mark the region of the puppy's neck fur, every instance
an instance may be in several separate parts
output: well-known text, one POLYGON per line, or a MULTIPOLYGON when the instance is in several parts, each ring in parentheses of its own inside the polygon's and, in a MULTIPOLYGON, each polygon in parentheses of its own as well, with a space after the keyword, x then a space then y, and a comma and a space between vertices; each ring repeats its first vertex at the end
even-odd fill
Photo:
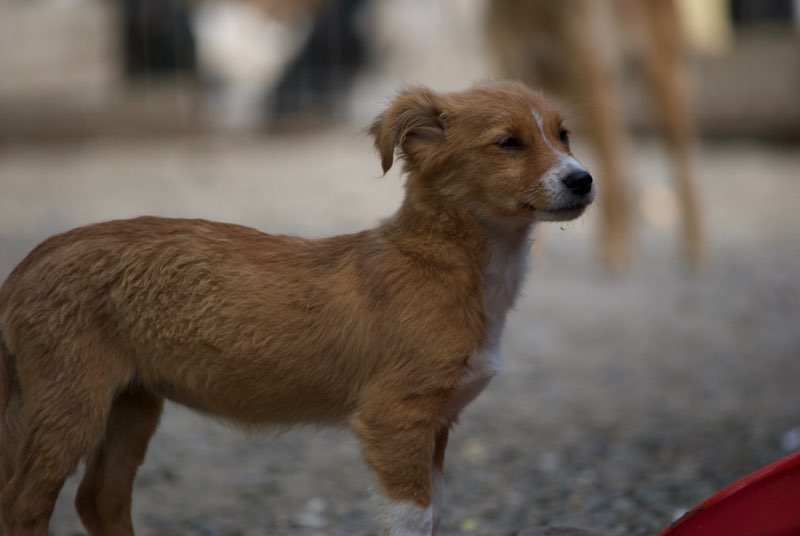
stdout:
POLYGON ((465 211, 454 205, 438 193, 417 188, 407 188, 406 196, 397 213, 385 224, 390 236, 402 251, 422 259, 452 268, 458 265, 465 267, 474 267, 483 265, 486 256, 484 234, 479 224, 465 211))
POLYGON ((462 291, 471 291, 479 294, 483 307, 483 327, 479 342, 459 383, 445 404, 444 417, 454 423, 460 413, 488 384, 491 379, 502 369, 503 363, 500 341, 506 318, 518 295, 527 269, 533 224, 530 220, 498 220, 482 217, 445 199, 440 193, 411 191, 395 217, 386 224, 401 249, 421 261, 434 264, 438 270, 447 270, 450 277, 462 272, 465 282, 473 283, 462 286, 462 291))
MULTIPOLYGON (((531 220, 498 220, 484 217, 468 209, 457 206, 439 193, 416 187, 407 189, 406 197, 398 212, 389 224, 407 250, 416 256, 428 259, 444 266, 454 267, 464 261, 480 267, 481 292, 484 304, 486 327, 482 345, 483 350, 496 349, 505 323, 506 315, 513 305, 520 290, 528 267, 528 261, 534 224, 531 220)), ((423 177, 409 177, 418 187, 423 177)))

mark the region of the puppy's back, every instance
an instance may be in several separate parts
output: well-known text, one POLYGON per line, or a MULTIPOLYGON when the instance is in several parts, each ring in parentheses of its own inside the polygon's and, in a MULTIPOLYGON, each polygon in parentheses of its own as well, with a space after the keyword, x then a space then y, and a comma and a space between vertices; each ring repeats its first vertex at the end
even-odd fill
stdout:
MULTIPOLYGON (((328 321, 332 290, 327 282, 336 278, 340 287, 347 282, 333 276, 342 269, 358 236, 338 237, 331 243, 265 234, 247 227, 206 221, 146 217, 101 223, 75 229, 43 241, 16 267, 0 290, 0 311, 4 332, 18 359, 28 360, 31 369, 55 366, 59 348, 66 350, 77 338, 100 337, 112 351, 103 356, 78 356, 76 366, 88 368, 118 366, 164 395, 198 409, 247 421, 299 419, 305 408, 286 409, 281 385, 295 384, 292 400, 307 400, 310 406, 325 406, 318 395, 299 396, 298 388, 319 383, 310 369, 316 367, 318 376, 346 368, 337 362, 337 334, 318 327, 328 321), (254 415, 256 405, 275 410, 273 415, 254 415), (237 386, 241 389, 221 389, 221 385, 237 386)), ((342 410, 332 405, 333 398, 350 399, 350 393, 336 392, 325 401, 333 414, 342 410)))
POLYGON ((356 407, 363 386, 388 369, 399 382, 420 382, 418 370, 432 355, 456 366, 469 356, 476 345, 479 296, 470 294, 468 307, 458 281, 461 271, 402 253, 380 229, 316 240, 265 234, 247 227, 206 221, 144 217, 89 225, 49 238, 33 250, 13 271, 0 291, 0 318, 8 344, 29 371, 71 367, 70 375, 110 367, 119 370, 119 382, 137 381, 165 397, 202 411, 246 423, 340 422, 356 407), (82 351, 86 344, 104 348, 102 353, 82 351))

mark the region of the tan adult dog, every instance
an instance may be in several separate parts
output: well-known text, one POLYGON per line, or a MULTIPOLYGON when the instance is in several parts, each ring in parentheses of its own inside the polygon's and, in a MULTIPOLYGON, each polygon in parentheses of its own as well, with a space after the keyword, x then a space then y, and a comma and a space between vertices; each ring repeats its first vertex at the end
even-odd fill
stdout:
POLYGON ((440 513, 442 467, 449 428, 461 410, 485 387, 500 365, 499 341, 505 318, 518 293, 526 269, 532 230, 536 221, 576 219, 594 198, 592 178, 571 154, 561 119, 542 97, 519 83, 482 85, 460 93, 439 94, 423 88, 405 90, 371 128, 385 171, 391 167, 397 150, 407 173, 406 196, 397 213, 374 230, 317 240, 270 235, 245 227, 207 221, 147 217, 89 225, 46 239, 17 266, 0 290, 0 326, 2 330, 2 431, 0 437, 0 505, 6 535, 46 535, 53 507, 63 483, 83 457, 88 461, 75 504, 82 520, 91 535, 132 534, 130 507, 133 479, 160 418, 164 398, 249 426, 304 423, 349 423, 361 442, 365 460, 376 473, 386 498, 381 518, 388 535, 426 536, 435 533, 440 513))
POLYGON ((629 261, 632 223, 631 199, 627 178, 628 133, 622 114, 622 97, 616 83, 623 69, 623 44, 632 45, 647 83, 671 158, 674 173, 676 197, 679 201, 683 254, 691 267, 701 267, 705 255, 704 232, 694 181, 690 155, 694 132, 689 103, 686 57, 682 26, 675 0, 491 0, 488 18, 489 35, 504 75, 536 83, 585 107, 585 124, 598 155, 600 170, 597 174, 603 186, 600 207, 601 246, 605 261, 613 267, 622 267, 629 261))

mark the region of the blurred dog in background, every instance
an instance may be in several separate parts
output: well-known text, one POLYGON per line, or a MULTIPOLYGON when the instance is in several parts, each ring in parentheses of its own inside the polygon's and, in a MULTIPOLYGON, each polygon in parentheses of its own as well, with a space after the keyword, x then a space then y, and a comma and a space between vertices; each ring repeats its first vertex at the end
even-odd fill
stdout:
POLYGON ((619 268, 629 262, 632 218, 625 161, 628 144, 619 91, 616 86, 622 67, 623 49, 631 48, 639 57, 643 73, 654 101, 672 159, 681 214, 683 250, 689 264, 698 268, 704 256, 704 241, 690 161, 690 150, 693 134, 687 91, 686 63, 680 15, 674 0, 491 0, 488 16, 488 32, 503 75, 541 85, 547 90, 587 106, 585 117, 586 128, 598 154, 600 180, 604 181, 601 208, 601 246, 604 259, 610 267, 619 268))

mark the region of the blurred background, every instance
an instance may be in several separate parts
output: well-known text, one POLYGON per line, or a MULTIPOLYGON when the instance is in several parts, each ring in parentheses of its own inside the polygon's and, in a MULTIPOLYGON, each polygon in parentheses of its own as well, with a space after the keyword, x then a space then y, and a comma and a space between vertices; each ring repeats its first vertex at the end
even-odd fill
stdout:
MULTIPOLYGON (((574 134, 574 152, 598 178, 599 205, 580 221, 540 226, 532 272, 505 335, 506 370, 462 416, 447 454, 448 503, 442 533, 503 535, 537 525, 577 525, 617 535, 653 534, 716 490, 800 447, 800 132, 800 3, 790 0, 172 0, 0 0, 0 279, 36 244, 53 233, 91 222, 147 214, 227 220, 274 232, 323 236, 371 227, 394 211, 402 197, 402 178, 395 168, 384 177, 364 129, 403 85, 420 84, 451 91, 501 77, 520 78, 555 99, 574 134)), ((371 477, 361 463, 356 443, 344 430, 310 430, 246 435, 170 405, 136 483, 133 521, 141 535, 374 535, 369 519, 371 477)), ((77 480, 72 478, 61 495, 51 527, 55 535, 82 534, 72 503, 77 480)))

